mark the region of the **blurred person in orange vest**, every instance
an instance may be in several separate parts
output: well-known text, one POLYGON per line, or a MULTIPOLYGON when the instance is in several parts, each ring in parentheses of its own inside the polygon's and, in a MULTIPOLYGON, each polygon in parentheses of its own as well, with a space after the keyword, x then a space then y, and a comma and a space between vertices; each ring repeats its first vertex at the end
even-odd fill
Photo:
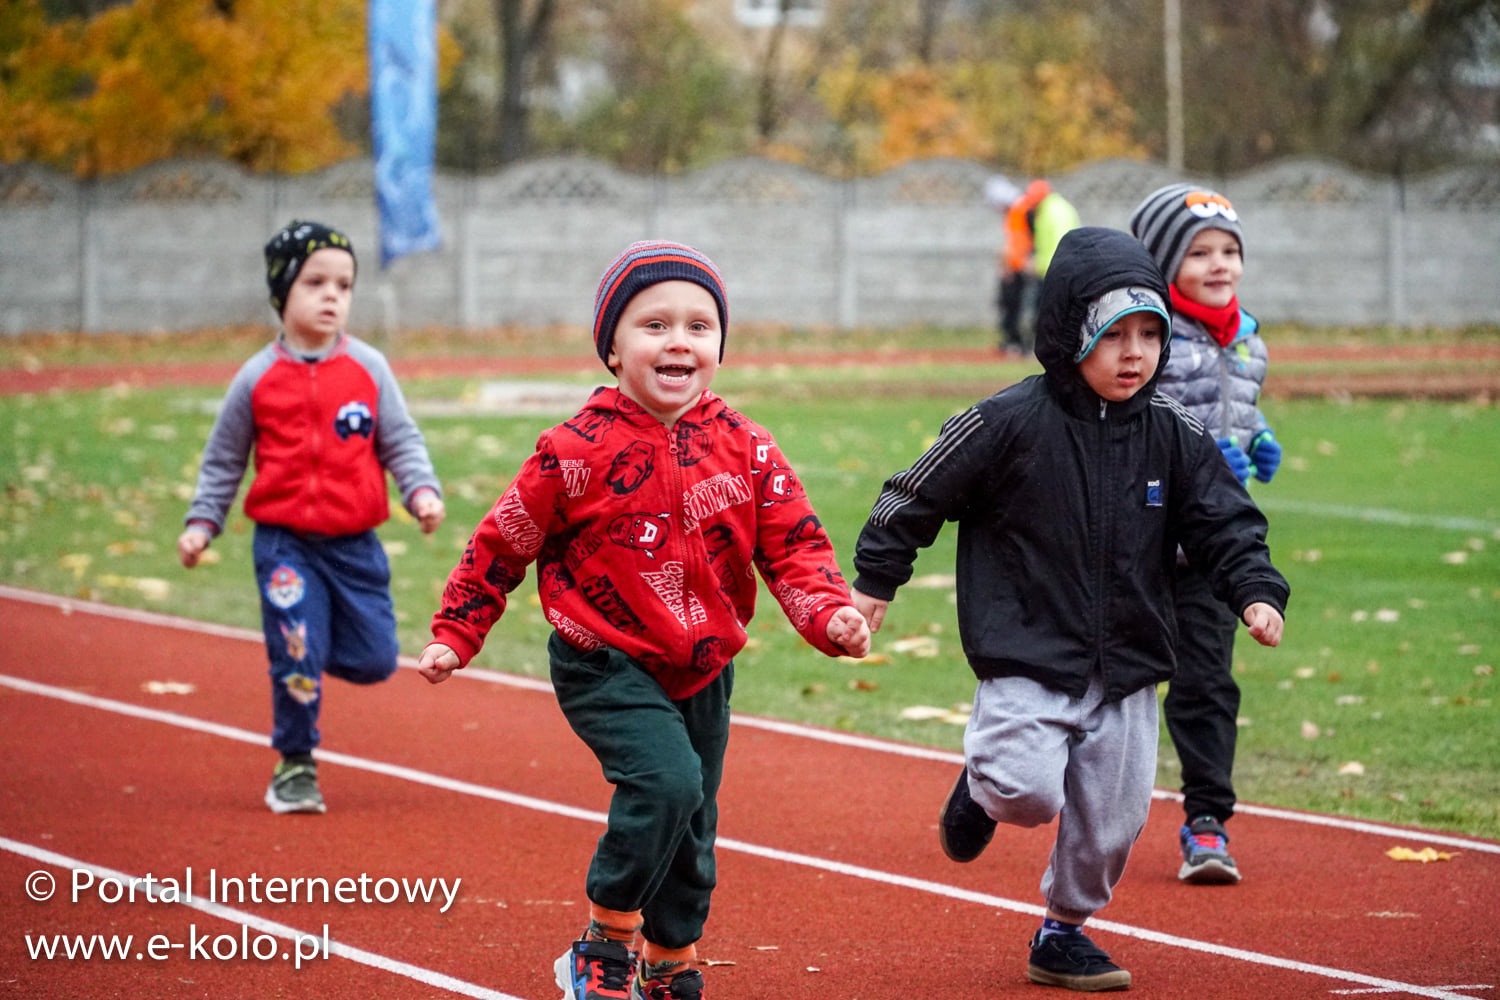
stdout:
POLYGON ((1044 180, 1033 180, 1022 190, 1005 177, 997 175, 986 184, 986 198, 995 209, 1004 213, 1005 244, 997 254, 1000 349, 1003 353, 1023 356, 1031 353, 1034 336, 1030 323, 1023 324, 1023 317, 1034 315, 1036 295, 1059 242, 1065 233, 1082 225, 1078 211, 1044 180))

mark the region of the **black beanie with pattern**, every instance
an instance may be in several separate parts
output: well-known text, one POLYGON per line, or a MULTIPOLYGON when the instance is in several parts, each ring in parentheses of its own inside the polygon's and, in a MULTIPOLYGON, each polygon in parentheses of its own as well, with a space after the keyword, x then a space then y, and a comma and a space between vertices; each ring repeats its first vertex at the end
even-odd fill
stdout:
POLYGON ((285 308, 288 293, 304 261, 317 250, 327 248, 341 249, 355 256, 351 241, 342 233, 319 222, 292 220, 269 240, 264 248, 271 305, 280 316, 285 308))

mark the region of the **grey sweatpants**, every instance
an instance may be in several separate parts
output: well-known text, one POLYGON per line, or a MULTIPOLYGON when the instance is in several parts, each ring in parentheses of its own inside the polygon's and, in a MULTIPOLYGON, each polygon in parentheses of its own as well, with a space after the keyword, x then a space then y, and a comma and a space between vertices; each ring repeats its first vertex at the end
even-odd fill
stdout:
POLYGON ((1148 686, 1115 703, 1102 703, 1102 682, 1095 677, 1084 697, 1077 700, 1029 679, 1012 677, 981 680, 963 741, 971 796, 993 819, 1005 824, 1034 828, 1061 816, 1049 864, 1040 887, 1048 908, 1068 922, 1081 923, 1109 903, 1113 887, 1122 877, 1131 848, 1146 823, 1154 783, 1158 737, 1158 705, 1154 686, 1148 686))

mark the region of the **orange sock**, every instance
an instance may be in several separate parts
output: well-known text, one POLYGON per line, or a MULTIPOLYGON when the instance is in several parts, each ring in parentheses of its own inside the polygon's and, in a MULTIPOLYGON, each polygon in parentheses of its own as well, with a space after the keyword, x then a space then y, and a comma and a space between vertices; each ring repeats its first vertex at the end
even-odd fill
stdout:
POLYGON ((636 935, 642 924, 641 911, 615 911, 590 903, 590 923, 584 937, 591 940, 612 941, 632 945, 636 935))
POLYGON ((696 957, 696 945, 691 944, 683 948, 669 949, 646 940, 643 945, 641 956, 641 978, 645 981, 652 979, 659 979, 665 982, 670 980, 672 976, 688 967, 696 957))

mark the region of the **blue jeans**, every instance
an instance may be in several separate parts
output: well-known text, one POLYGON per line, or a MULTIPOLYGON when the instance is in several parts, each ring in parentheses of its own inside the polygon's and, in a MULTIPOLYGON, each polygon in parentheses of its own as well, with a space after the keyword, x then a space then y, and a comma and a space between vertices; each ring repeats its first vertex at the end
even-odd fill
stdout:
POLYGON ((397 668, 398 646, 388 560, 375 532, 325 537, 305 536, 274 525, 258 524, 254 531, 253 556, 271 677, 273 718, 272 746, 285 755, 311 752, 320 742, 318 723, 325 674, 358 684, 371 684, 387 679, 397 668))

